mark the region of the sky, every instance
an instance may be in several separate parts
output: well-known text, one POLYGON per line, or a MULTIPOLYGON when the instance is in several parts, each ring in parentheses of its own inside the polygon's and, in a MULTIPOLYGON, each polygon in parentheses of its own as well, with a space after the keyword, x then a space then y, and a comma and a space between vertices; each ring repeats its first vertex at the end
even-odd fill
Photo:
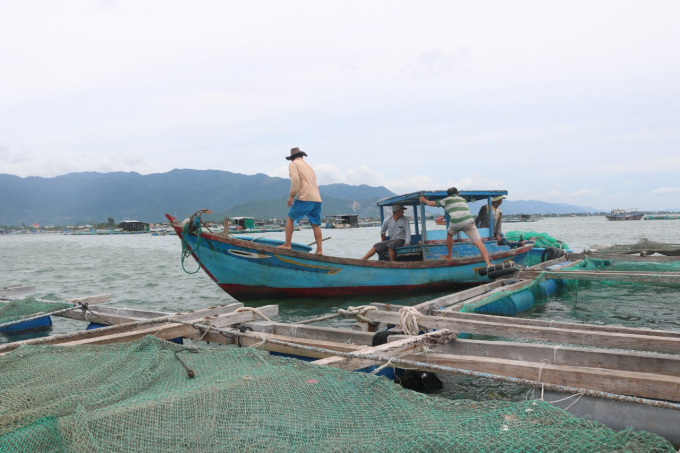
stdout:
POLYGON ((339 183, 381 185, 397 193, 446 188, 509 190, 509 199, 568 203, 603 209, 636 207, 647 210, 680 208, 680 1, 666 1, 398 1, 114 1, 0 1, 0 174, 48 177, 81 171, 159 173, 178 168, 210 169, 288 177, 286 156, 292 146, 305 150, 321 184, 339 183))

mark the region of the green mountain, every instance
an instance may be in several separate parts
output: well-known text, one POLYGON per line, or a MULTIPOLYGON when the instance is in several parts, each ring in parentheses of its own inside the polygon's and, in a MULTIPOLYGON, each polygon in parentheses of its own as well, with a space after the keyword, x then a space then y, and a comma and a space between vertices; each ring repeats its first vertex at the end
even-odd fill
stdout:
MULTIPOLYGON (((105 222, 110 217, 118 221, 132 219, 153 223, 164 221, 166 213, 182 218, 204 208, 215 211, 215 218, 240 215, 261 218, 283 218, 287 212, 286 199, 290 184, 288 179, 272 177, 262 174, 246 175, 224 171, 178 169, 165 173, 143 175, 133 172, 99 173, 95 172, 73 173, 51 178, 30 177, 24 178, 0 173, 0 225, 16 225, 36 223, 43 225, 74 225, 78 223, 105 222)), ((319 187, 324 200, 323 214, 357 213, 362 216, 377 215, 376 200, 395 195, 384 187, 354 186, 343 184, 332 184, 319 187)))

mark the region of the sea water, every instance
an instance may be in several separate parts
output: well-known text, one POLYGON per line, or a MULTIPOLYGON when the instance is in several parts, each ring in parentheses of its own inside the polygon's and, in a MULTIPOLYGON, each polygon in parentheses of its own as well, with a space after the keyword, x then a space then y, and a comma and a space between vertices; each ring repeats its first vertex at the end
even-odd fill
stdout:
MULTIPOLYGON (((109 306, 168 312, 195 310, 235 301, 223 291, 201 270, 194 274, 187 274, 180 265, 181 247, 178 236, 122 235, 0 234, 0 287, 13 284, 36 285, 35 297, 54 300, 62 300, 79 296, 112 293, 113 299, 109 306)), ((670 243, 680 244, 680 220, 611 222, 602 217, 548 217, 535 222, 505 224, 504 231, 519 230, 544 232, 567 243, 573 251, 579 252, 593 244, 617 244, 636 243, 640 238, 670 243)), ((366 304, 375 301, 411 305, 447 294, 434 292, 405 297, 346 297, 335 299, 264 300, 249 302, 248 307, 278 303, 280 314, 276 321, 291 322, 334 312, 339 308, 366 304)), ((360 259, 380 238, 379 227, 355 229, 323 229, 323 236, 331 238, 323 243, 323 254, 360 259)), ((522 389, 488 380, 448 377, 443 377, 446 387, 443 396, 455 398, 520 398, 524 393, 522 389)), ((37 335, 57 334, 83 329, 82 322, 55 317, 53 329, 37 335)), ((308 244, 314 241, 312 230, 301 230, 294 233, 293 242, 308 244)), ((334 319, 320 325, 348 328, 352 320, 334 319)), ((249 235, 283 240, 283 232, 249 235)), ((194 259, 187 259, 184 266, 191 272, 197 269, 194 259)), ((0 343, 24 338, 20 336, 7 337, 0 334, 0 343)), ((428 230, 445 228, 428 221, 428 230)))

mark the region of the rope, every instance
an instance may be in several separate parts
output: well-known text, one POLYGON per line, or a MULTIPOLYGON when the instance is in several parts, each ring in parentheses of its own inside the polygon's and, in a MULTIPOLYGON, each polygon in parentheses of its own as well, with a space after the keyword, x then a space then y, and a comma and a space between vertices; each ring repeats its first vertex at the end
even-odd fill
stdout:
POLYGON ((243 307, 236 310, 234 311, 237 312, 251 312, 255 314, 266 321, 273 322, 270 318, 265 315, 259 310, 255 308, 249 307, 243 307))
POLYGON ((295 322, 298 325, 309 324, 339 317, 350 318, 355 318, 360 321, 368 323, 372 325, 377 325, 380 324, 365 317, 365 315, 368 311, 377 310, 377 307, 367 305, 355 307, 351 306, 346 309, 338 309, 338 313, 323 316, 302 321, 295 322))
POLYGON ((195 274, 201 269, 200 250, 200 246, 202 231, 202 222, 199 216, 207 210, 201 210, 192 215, 189 220, 184 224, 183 228, 181 241, 182 249, 182 255, 181 259, 182 269, 188 274, 195 274), (196 259, 198 266, 196 270, 192 272, 187 271, 184 264, 185 258, 191 255, 193 253, 196 259), (197 236, 197 240, 194 252, 192 252, 187 239, 192 234, 192 228, 197 236), (195 222, 196 218, 198 218, 199 222, 195 222))
POLYGON ((355 318, 360 321, 369 323, 371 325, 376 325, 380 323, 378 323, 364 316, 369 311, 377 310, 377 307, 371 306, 363 306, 355 307, 351 306, 346 309, 339 309, 338 312, 339 315, 345 318, 355 318))
POLYGON ((405 307, 399 310, 400 318, 400 326, 403 332, 408 335, 417 336, 419 333, 419 328, 417 318, 420 314, 416 308, 410 307, 405 307))
POLYGON ((195 374, 194 370, 188 367, 185 362, 182 361, 177 354, 180 352, 184 351, 188 351, 192 353, 198 353, 199 351, 198 349, 192 348, 185 348, 177 350, 174 353, 175 358, 182 364, 186 371, 189 378, 194 378, 195 374))

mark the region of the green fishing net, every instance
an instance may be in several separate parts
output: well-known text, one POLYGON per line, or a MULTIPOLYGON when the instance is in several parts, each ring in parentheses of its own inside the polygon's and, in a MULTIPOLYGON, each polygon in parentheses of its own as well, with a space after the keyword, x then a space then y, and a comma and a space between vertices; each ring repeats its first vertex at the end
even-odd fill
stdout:
POLYGON ((566 322, 609 325, 614 324, 626 327, 672 330, 680 330, 680 277, 671 273, 680 271, 680 262, 665 262, 614 260, 605 260, 588 258, 574 265, 541 275, 526 286, 518 289, 508 290, 498 289, 482 299, 463 305, 460 311, 494 315, 513 316, 566 322), (605 273, 624 271, 630 274, 609 275, 605 273), (646 272, 651 274, 635 275, 630 272, 646 272))
POLYGON ((524 240, 534 240, 534 247, 539 248, 553 247, 568 250, 569 246, 565 243, 545 233, 538 232, 533 230, 531 231, 511 231, 505 234, 506 239, 509 241, 519 241, 520 237, 524 240))
POLYGON ((674 452, 672 446, 662 438, 645 432, 615 431, 600 424, 575 417, 542 401, 504 402, 479 402, 431 397, 405 390, 382 377, 322 367, 293 359, 273 357, 259 350, 229 346, 188 351, 185 347, 149 337, 130 343, 95 346, 24 346, 0 359, 0 452, 30 451, 53 452, 203 452, 220 451, 317 452, 388 451, 392 452, 475 451, 547 451, 609 451, 674 452), (180 358, 196 375, 189 378, 180 358))
POLYGON ((54 303, 37 301, 31 298, 18 301, 12 301, 5 304, 0 304, 0 325, 11 322, 38 315, 44 313, 48 313, 74 306, 70 303, 54 303))

